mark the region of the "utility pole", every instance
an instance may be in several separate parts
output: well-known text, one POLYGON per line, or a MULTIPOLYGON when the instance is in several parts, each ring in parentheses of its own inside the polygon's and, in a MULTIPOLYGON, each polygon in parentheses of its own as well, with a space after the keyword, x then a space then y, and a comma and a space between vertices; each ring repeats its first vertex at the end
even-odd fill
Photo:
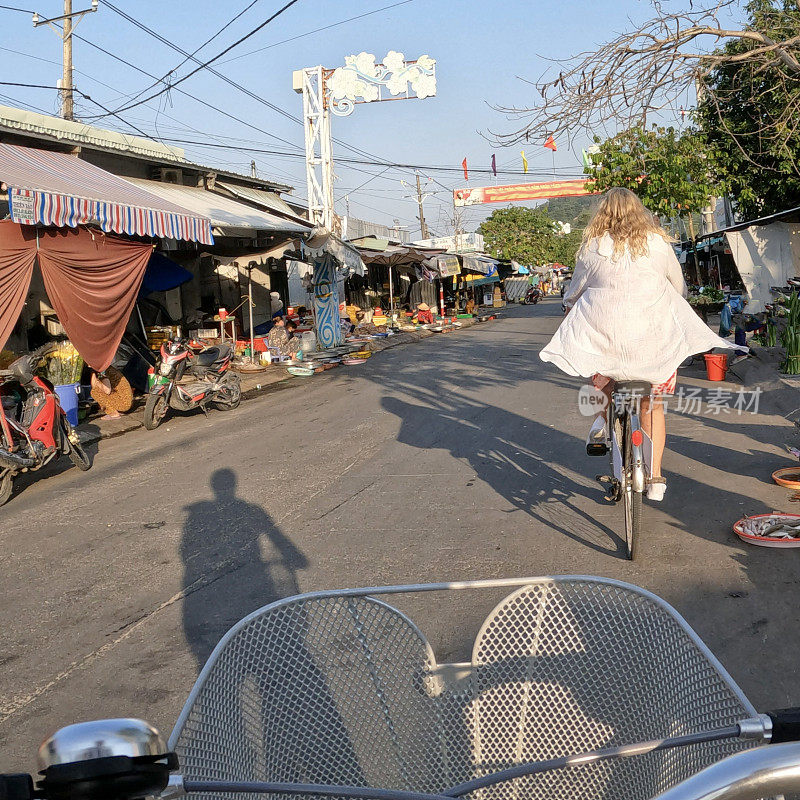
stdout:
POLYGON ((99 0, 92 0, 91 8, 73 12, 72 7, 72 0, 64 0, 64 12, 62 16, 41 20, 37 12, 33 14, 33 24, 35 28, 45 24, 50 26, 62 40, 63 54, 63 75, 61 83, 61 117, 67 120, 74 120, 74 100, 72 35, 80 20, 88 13, 96 12, 98 10, 99 0), (55 24, 62 21, 62 28, 55 24))
POLYGON ((416 173, 416 179, 417 201, 418 202, 421 237, 424 241, 428 239, 428 231, 424 216, 423 201, 424 200, 421 187, 419 173, 416 173))
POLYGON ((461 247, 462 219, 462 215, 463 209, 455 205, 455 197, 453 200, 453 213, 454 211, 453 223, 455 251, 459 252, 461 247))
POLYGON ((63 46, 62 106, 62 117, 67 120, 74 120, 73 64, 72 39, 72 0, 64 0, 63 46))
MULTIPOLYGON (((423 194, 419 172, 416 175, 416 188, 408 183, 404 180, 400 181, 401 185, 410 190, 416 193, 412 195, 404 195, 410 199, 414 199, 418 204, 419 213, 418 218, 420 225, 421 240, 425 240, 429 238, 429 231, 425 219, 423 206, 424 202, 431 194, 423 194)), ((428 178, 428 183, 431 181, 428 178)))

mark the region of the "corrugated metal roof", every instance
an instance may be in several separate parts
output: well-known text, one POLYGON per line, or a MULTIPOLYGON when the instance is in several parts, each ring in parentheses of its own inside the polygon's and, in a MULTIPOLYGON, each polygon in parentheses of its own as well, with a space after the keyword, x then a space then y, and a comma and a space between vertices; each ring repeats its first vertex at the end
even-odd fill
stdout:
POLYGON ((81 123, 21 109, 0 105, 0 127, 30 133, 41 134, 58 139, 141 155, 160 160, 167 160, 173 162, 186 162, 184 149, 169 146, 144 138, 98 128, 81 123))
POLYGON ((250 207, 217 193, 201 188, 130 178, 130 182, 169 201, 186 207, 211 219, 215 235, 221 236, 236 235, 236 229, 248 232, 253 232, 258 230, 304 234, 309 231, 308 226, 250 207))
POLYGON ((92 126, 76 121, 68 121, 51 115, 0 105, 0 133, 4 130, 21 135, 27 134, 45 141, 54 140, 69 144, 146 159, 159 163, 166 163, 204 172, 212 172, 242 181, 250 181, 266 184, 278 191, 291 192, 292 186, 264 179, 255 179, 251 176, 187 160, 183 148, 165 144, 143 137, 134 136, 92 126))
POLYGON ((268 191, 247 186, 238 185, 225 182, 217 181, 216 185, 222 187, 240 198, 262 206, 270 210, 285 214, 293 219, 307 224, 309 228, 313 225, 298 215, 285 201, 276 194, 268 191))
POLYGON ((0 143, 0 182, 7 185, 12 219, 21 224, 38 224, 75 227, 80 224, 97 222, 103 230, 132 235, 155 236, 213 243, 209 217, 145 190, 73 155, 0 143))

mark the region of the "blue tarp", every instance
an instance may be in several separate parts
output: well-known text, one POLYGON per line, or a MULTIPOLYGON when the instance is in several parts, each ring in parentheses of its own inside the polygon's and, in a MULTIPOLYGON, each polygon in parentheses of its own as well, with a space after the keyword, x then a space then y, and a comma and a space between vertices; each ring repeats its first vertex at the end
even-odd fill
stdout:
POLYGON ((149 260, 144 276, 139 296, 143 297, 157 291, 166 291, 176 288, 192 279, 193 274, 180 265, 159 252, 153 252, 149 260))

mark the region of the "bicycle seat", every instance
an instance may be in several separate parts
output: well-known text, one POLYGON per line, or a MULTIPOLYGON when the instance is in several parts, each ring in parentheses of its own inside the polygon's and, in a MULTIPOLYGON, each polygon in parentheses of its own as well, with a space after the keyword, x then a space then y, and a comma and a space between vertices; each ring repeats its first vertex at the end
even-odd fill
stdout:
POLYGON ((650 396, 652 389, 652 384, 645 381, 620 381, 615 383, 614 393, 643 397, 650 396))

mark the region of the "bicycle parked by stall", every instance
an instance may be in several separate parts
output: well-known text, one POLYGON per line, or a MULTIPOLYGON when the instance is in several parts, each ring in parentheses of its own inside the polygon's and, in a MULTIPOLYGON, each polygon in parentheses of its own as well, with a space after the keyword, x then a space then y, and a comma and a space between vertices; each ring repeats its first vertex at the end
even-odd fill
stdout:
POLYGON ((467 797, 495 800, 561 800, 574 797, 623 798, 630 800, 752 800, 800 792, 800 709, 758 714, 727 672, 680 615, 660 598, 635 586, 604 578, 562 576, 315 592, 279 600, 244 618, 222 638, 201 672, 167 744, 149 724, 129 718, 70 725, 47 739, 39 750, 41 780, 24 774, 0 775, 0 797, 11 800, 127 800, 207 795, 218 799, 232 794, 346 797, 361 800, 450 800, 467 797), (513 587, 480 625, 469 661, 439 664, 427 637, 407 614, 382 599, 394 594, 400 606, 415 609, 452 650, 453 641, 437 627, 443 616, 423 609, 420 593, 444 592, 443 607, 470 614, 477 604, 460 602, 451 593, 478 590, 495 593, 513 587))

